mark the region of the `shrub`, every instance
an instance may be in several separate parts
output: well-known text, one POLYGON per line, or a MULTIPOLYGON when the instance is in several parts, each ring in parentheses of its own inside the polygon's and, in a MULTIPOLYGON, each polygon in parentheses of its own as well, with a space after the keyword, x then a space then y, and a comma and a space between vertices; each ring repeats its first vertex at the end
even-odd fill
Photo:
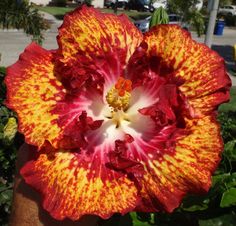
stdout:
POLYGON ((37 9, 33 8, 33 6, 29 5, 28 1, 20 0, 22 1, 10 0, 1 0, 0 5, 0 28, 7 29, 11 28, 15 28, 19 29, 22 28, 27 35, 31 35, 33 40, 41 44, 43 40, 42 30, 46 30, 49 26, 47 22, 42 18, 37 9))
POLYGON ((205 30, 205 22, 203 14, 200 11, 196 10, 192 10, 187 13, 186 14, 186 21, 188 21, 196 31, 198 36, 199 37, 204 34, 205 30))
POLYGON ((3 82, 4 77, 5 73, 5 69, 0 67, 0 208, 1 210, 0 225, 3 226, 7 225, 8 218, 10 211, 12 196, 13 181, 15 168, 16 151, 20 146, 23 142, 22 136, 18 133, 16 133, 16 118, 15 114, 4 106, 5 92, 5 86, 3 82))

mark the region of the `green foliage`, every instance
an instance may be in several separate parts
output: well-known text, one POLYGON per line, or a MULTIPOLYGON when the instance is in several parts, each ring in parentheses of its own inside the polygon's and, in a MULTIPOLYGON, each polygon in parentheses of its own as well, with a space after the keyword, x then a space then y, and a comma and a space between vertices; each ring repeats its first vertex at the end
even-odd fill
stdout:
POLYGON ((163 7, 159 7, 159 8, 155 10, 151 17, 150 24, 149 23, 149 28, 150 28, 156 25, 161 24, 167 24, 169 23, 169 19, 168 15, 166 11, 163 7))
POLYGON ((232 0, 220 0, 219 3, 220 8, 221 7, 225 5, 231 5, 232 4, 232 0))
POLYGON ((169 1, 168 2, 168 12, 170 13, 174 13, 179 14, 182 18, 183 21, 189 23, 196 31, 199 37, 205 32, 205 22, 203 13, 196 8, 196 5, 201 1, 197 0, 192 0, 188 1, 182 0, 171 0, 169 1))
POLYGON ((38 12, 38 10, 29 5, 28 1, 21 0, 15 1, 17 0, 1 0, 0 5, 0 28, 6 29, 13 28, 19 29, 23 29, 24 31, 27 35, 31 35, 33 40, 41 44, 43 40, 42 30, 45 30, 49 28, 49 27, 48 23, 44 20, 38 12))
POLYGON ((187 0, 189 1, 183 0, 168 0, 168 10, 170 13, 174 13, 179 14, 184 17, 186 13, 190 10, 194 10, 196 5, 197 4, 201 1, 199 0, 187 0))
POLYGON ((188 21, 195 29, 198 35, 198 37, 199 37, 204 34, 205 30, 205 22, 203 14, 198 10, 196 9, 192 10, 191 10, 187 12, 186 13, 186 21, 188 21))
POLYGON ((220 206, 224 208, 225 207, 236 206, 236 188, 231 188, 229 189, 223 193, 220 204, 220 206))
POLYGON ((12 197, 12 191, 14 172, 15 168, 14 168, 16 156, 16 151, 23 142, 23 140, 20 134, 16 133, 16 126, 15 122, 16 117, 14 113, 4 106, 4 102, 6 94, 5 86, 3 81, 5 74, 5 68, 0 67, 0 206, 1 212, 0 225, 7 225, 7 220, 9 215, 12 197))

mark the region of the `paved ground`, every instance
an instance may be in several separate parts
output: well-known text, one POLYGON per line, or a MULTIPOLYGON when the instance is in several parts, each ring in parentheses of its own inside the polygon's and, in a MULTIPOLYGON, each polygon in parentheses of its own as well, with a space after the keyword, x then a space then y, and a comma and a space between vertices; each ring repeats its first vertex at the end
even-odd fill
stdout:
MULTIPOLYGON (((0 48, 1 58, 0 65, 7 66, 12 64, 17 61, 19 54, 22 53, 26 46, 31 42, 31 38, 26 36, 23 31, 11 30, 6 31, 0 30, 0 48)), ((228 70, 236 69, 236 64, 233 59, 233 47, 236 43, 236 28, 232 28, 226 27, 222 36, 214 36, 213 40, 213 44, 212 48, 218 52, 225 59, 228 70)), ((47 49, 57 49, 56 35, 57 37, 57 28, 61 25, 62 21, 56 20, 53 16, 49 14, 43 13, 45 18, 52 24, 50 30, 46 31, 44 35, 45 39, 43 43, 43 47, 47 49)), ((198 38, 195 33, 192 33, 193 38, 199 42, 204 42, 204 36, 198 38)), ((234 86, 236 86, 236 77, 231 76, 232 81, 234 86)))
MULTIPOLYGON (((23 52, 26 46, 31 43, 31 37, 27 36, 22 30, 0 30, 0 48, 1 58, 0 65, 7 66, 12 64, 17 61, 19 54, 23 52)), ((56 37, 57 35, 57 28, 61 25, 62 21, 60 21, 56 20, 53 16, 49 14, 43 13, 45 18, 50 22, 51 26, 50 30, 46 31, 44 34, 45 39, 43 43, 43 47, 47 49, 56 49, 57 47, 56 37)))

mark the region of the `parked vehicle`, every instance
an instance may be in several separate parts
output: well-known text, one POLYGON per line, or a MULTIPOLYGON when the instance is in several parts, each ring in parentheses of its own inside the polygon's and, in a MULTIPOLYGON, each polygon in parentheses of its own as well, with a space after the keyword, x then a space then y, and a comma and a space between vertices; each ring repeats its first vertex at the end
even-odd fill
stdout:
POLYGON ((141 20, 134 21, 134 25, 142 32, 147 32, 149 29, 149 25, 151 17, 152 16, 150 16, 146 18, 141 20))
POLYGON ((115 4, 117 4, 117 8, 127 8, 128 0, 117 0, 117 3, 116 0, 105 0, 104 5, 105 7, 110 8, 114 8, 115 6, 115 4))
POLYGON ((153 5, 152 5, 150 0, 129 0, 128 4, 127 5, 127 9, 132 10, 130 9, 134 10, 143 11, 148 11, 153 12, 154 10, 154 9, 153 5))
MULTIPOLYGON (((175 14, 171 14, 167 15, 169 16, 169 24, 174 24, 178 25, 187 30, 189 30, 189 25, 183 22, 181 17, 179 15, 175 14)), ((142 20, 138 20, 134 22, 134 25, 142 32, 147 32, 149 29, 149 25, 151 18, 151 16, 148 17, 142 20)))
POLYGON ((234 5, 226 5, 221 8, 219 8, 218 13, 218 14, 230 16, 235 16, 236 14, 236 6, 234 5))

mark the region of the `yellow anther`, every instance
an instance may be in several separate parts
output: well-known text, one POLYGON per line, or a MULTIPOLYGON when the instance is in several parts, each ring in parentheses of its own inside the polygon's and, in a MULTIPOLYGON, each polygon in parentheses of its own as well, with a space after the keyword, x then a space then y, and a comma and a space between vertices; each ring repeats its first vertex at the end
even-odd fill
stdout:
POLYGON ((130 92, 132 89, 132 82, 129 80, 125 80, 124 78, 120 77, 117 82, 108 92, 106 96, 106 99, 110 107, 111 105, 115 111, 120 110, 124 110, 124 111, 128 108, 130 100, 131 95, 130 92))

